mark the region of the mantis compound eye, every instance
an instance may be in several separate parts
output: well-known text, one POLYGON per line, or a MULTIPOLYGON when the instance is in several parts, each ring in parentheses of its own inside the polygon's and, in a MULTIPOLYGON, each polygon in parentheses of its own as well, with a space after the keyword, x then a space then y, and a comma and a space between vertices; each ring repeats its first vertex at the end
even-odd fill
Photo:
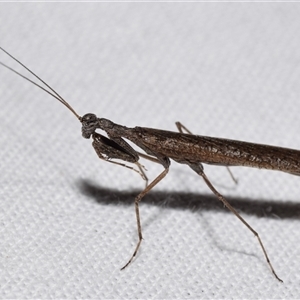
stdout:
POLYGON ((89 114, 85 114, 81 119, 82 127, 82 136, 85 138, 90 138, 91 134, 94 133, 98 125, 98 119, 96 115, 95 114, 87 113, 89 114))

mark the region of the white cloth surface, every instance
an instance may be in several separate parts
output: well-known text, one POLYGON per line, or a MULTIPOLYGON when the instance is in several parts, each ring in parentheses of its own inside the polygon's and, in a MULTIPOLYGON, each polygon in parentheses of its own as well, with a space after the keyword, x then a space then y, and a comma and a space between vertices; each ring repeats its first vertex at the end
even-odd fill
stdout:
MULTIPOLYGON (((215 186, 234 205, 261 236, 276 271, 285 283, 279 283, 270 271, 255 237, 235 216, 220 205, 201 179, 186 166, 172 162, 169 174, 140 205, 144 241, 136 259, 125 271, 119 271, 133 252, 137 239, 133 197, 145 186, 138 173, 98 160, 89 140, 81 138, 80 124, 66 108, 53 98, 1 66, 0 71, 0 159, 1 163, 0 248, 0 298, 112 298, 127 298, 276 299, 295 299, 300 297, 300 258, 299 229, 300 203, 299 178, 288 174, 240 167, 231 169, 239 183, 235 186, 224 167, 205 166, 207 175, 215 186)), ((300 6, 296 3, 102 3, 0 3, 0 46, 14 55, 40 76, 68 101, 80 115, 90 112, 128 127, 141 126, 176 131, 175 122, 180 121, 195 134, 235 139, 300 149, 300 83, 300 6)), ((142 160, 150 180, 162 171, 161 166, 142 160)), ((28 73, 4 54, 0 52, 0 60, 32 78, 28 73)))

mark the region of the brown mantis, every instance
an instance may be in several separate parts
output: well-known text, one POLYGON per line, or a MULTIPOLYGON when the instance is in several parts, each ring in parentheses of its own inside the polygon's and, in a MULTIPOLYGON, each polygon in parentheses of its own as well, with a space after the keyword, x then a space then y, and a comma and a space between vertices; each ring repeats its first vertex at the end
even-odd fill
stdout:
POLYGON ((187 165, 202 178, 210 189, 216 196, 257 238, 266 260, 272 272, 277 279, 282 282, 275 272, 259 234, 253 229, 215 188, 205 174, 202 163, 224 166, 243 166, 276 170, 300 176, 300 151, 296 150, 272 146, 225 139, 194 135, 178 121, 176 125, 179 132, 174 132, 142 127, 129 128, 115 123, 105 118, 99 118, 94 114, 88 113, 81 117, 75 111, 58 93, 18 60, 2 48, 0 49, 17 62, 44 84, 50 91, 1 62, 0 64, 37 86, 55 98, 69 109, 82 124, 82 136, 87 139, 93 138, 92 144, 99 158, 109 162, 129 168, 139 173, 146 182, 146 188, 135 197, 135 209, 137 225, 138 241, 132 255, 129 260, 122 268, 126 268, 132 261, 138 252, 142 239, 142 231, 141 226, 139 204, 143 197, 166 176, 169 170, 171 159, 178 163, 187 165), (149 183, 142 166, 139 162, 140 157, 163 165, 163 170, 153 181, 149 183), (144 151, 144 154, 135 150, 124 140, 129 140, 144 151), (107 137, 97 132, 97 128, 107 133, 107 137), (137 169, 126 164, 131 163, 137 166, 137 169), (117 159, 125 162, 114 161, 117 159))

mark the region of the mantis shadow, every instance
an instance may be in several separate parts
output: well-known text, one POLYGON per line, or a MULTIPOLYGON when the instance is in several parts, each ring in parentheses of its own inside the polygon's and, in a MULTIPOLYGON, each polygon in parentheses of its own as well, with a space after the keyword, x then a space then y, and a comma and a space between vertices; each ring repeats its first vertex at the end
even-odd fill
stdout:
MULTIPOLYGON (((142 199, 141 203, 145 203, 171 209, 175 209, 197 211, 197 210, 206 211, 219 211, 231 213, 214 195, 206 194, 179 192, 173 192, 155 191, 156 190, 150 192, 142 199)), ((230 197, 225 195, 226 199, 233 207, 244 214, 270 218, 287 219, 300 219, 300 203, 296 203, 289 201, 277 203, 271 200, 261 200, 239 197, 230 197)), ((78 182, 81 193, 87 196, 97 203, 105 205, 116 205, 133 206, 135 197, 139 194, 140 190, 122 191, 102 187, 89 180, 82 179, 78 182)))

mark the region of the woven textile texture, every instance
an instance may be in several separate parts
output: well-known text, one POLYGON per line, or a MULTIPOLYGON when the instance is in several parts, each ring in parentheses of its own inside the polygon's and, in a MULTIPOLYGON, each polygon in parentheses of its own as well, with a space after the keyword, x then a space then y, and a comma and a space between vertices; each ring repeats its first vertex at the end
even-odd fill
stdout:
MULTIPOLYGON (((186 166, 172 162, 169 174, 141 203, 140 210, 144 240, 136 259, 124 271, 119 270, 130 258, 137 240, 134 198, 144 187, 144 182, 136 172, 98 160, 90 141, 82 138, 80 123, 62 104, 33 85, 0 66, 0 158, 1 164, 0 203, 0 298, 55 299, 153 298, 250 299, 300 299, 299 263, 300 259, 300 194, 298 177, 278 172, 239 167, 230 168, 238 182, 236 186, 223 166, 205 166, 205 172, 215 186, 261 236, 276 271, 285 283, 278 282, 271 273, 256 239, 248 229, 214 197, 201 178, 186 166)), ((80 115, 90 112, 129 127, 139 126, 176 131, 175 121, 180 121, 195 134, 233 139, 300 149, 300 101, 300 8, 298 4, 264 3, 0 3, 0 45, 39 75, 70 103, 80 115)), ((142 159, 150 181, 162 171, 162 166, 142 159)), ((37 81, 4 53, 0 51, 0 61, 37 81)))

